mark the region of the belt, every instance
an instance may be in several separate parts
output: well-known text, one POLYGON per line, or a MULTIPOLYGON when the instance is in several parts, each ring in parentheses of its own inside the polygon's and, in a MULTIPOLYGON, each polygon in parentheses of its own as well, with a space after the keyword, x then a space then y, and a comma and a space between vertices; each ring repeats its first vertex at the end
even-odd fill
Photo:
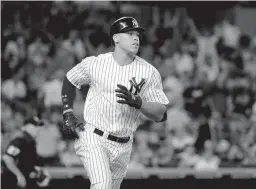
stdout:
MULTIPOLYGON (((130 139, 130 137, 117 137, 110 134, 109 134, 107 138, 108 139, 115 142, 122 143, 127 143, 130 139)), ((94 133, 98 134, 99 136, 103 136, 104 132, 96 128, 94 129, 94 133)))

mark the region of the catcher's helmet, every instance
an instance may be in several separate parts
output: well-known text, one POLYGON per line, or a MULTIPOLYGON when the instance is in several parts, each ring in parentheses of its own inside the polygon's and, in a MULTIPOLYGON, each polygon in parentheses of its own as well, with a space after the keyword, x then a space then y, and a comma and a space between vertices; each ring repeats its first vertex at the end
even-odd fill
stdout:
MULTIPOLYGON (((111 25, 110 32, 110 37, 112 38, 113 35, 119 33, 123 33, 128 31, 135 30, 139 32, 140 34, 144 32, 145 30, 145 29, 139 26, 137 20, 135 18, 131 17, 122 17, 118 19, 111 25)), ((113 40, 112 41, 113 43, 113 40)))

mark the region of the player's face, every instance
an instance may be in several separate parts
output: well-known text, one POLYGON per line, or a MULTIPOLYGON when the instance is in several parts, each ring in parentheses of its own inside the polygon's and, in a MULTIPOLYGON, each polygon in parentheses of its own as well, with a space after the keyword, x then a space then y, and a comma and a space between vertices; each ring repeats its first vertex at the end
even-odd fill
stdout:
POLYGON ((137 31, 129 31, 125 33, 120 33, 119 36, 119 41, 118 39, 119 45, 119 47, 128 52, 128 53, 137 54, 139 49, 140 41, 140 33, 137 31))

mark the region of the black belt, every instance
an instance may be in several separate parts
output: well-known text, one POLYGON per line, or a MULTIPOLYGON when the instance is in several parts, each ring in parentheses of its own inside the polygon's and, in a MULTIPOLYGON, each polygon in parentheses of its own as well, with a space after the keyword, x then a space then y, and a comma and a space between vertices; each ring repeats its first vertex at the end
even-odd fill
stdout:
MULTIPOLYGON (((122 143, 127 143, 130 139, 130 137, 117 137, 109 134, 107 138, 108 139, 115 142, 122 143)), ((94 129, 94 133, 99 134, 97 135, 103 136, 104 132, 96 128, 94 129)))

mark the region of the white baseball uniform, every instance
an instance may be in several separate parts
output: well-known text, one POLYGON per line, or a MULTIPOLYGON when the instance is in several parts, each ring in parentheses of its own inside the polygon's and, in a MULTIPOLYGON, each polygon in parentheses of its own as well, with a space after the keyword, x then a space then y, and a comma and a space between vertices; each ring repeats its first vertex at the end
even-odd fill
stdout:
POLYGON ((111 53, 102 54, 96 57, 92 56, 84 59, 67 73, 67 77, 70 82, 79 89, 85 84, 89 84, 90 88, 87 95, 84 108, 85 130, 79 133, 79 138, 75 142, 75 148, 77 155, 81 158, 91 183, 91 188, 118 189, 127 171, 127 166, 130 160, 131 153, 132 149, 133 135, 139 124, 139 117, 140 111, 125 104, 120 104, 116 101, 119 99, 116 95, 117 83, 127 87, 128 90, 136 91, 143 99, 149 102, 158 102, 162 104, 168 104, 169 102, 163 91, 161 77, 158 71, 151 65, 137 55, 133 62, 125 66, 121 66, 114 60, 112 51, 111 53), (107 139, 108 134, 120 137, 125 137, 130 136, 131 140, 126 143, 118 143, 107 139), (105 131, 103 137, 93 133, 95 128, 105 131))

